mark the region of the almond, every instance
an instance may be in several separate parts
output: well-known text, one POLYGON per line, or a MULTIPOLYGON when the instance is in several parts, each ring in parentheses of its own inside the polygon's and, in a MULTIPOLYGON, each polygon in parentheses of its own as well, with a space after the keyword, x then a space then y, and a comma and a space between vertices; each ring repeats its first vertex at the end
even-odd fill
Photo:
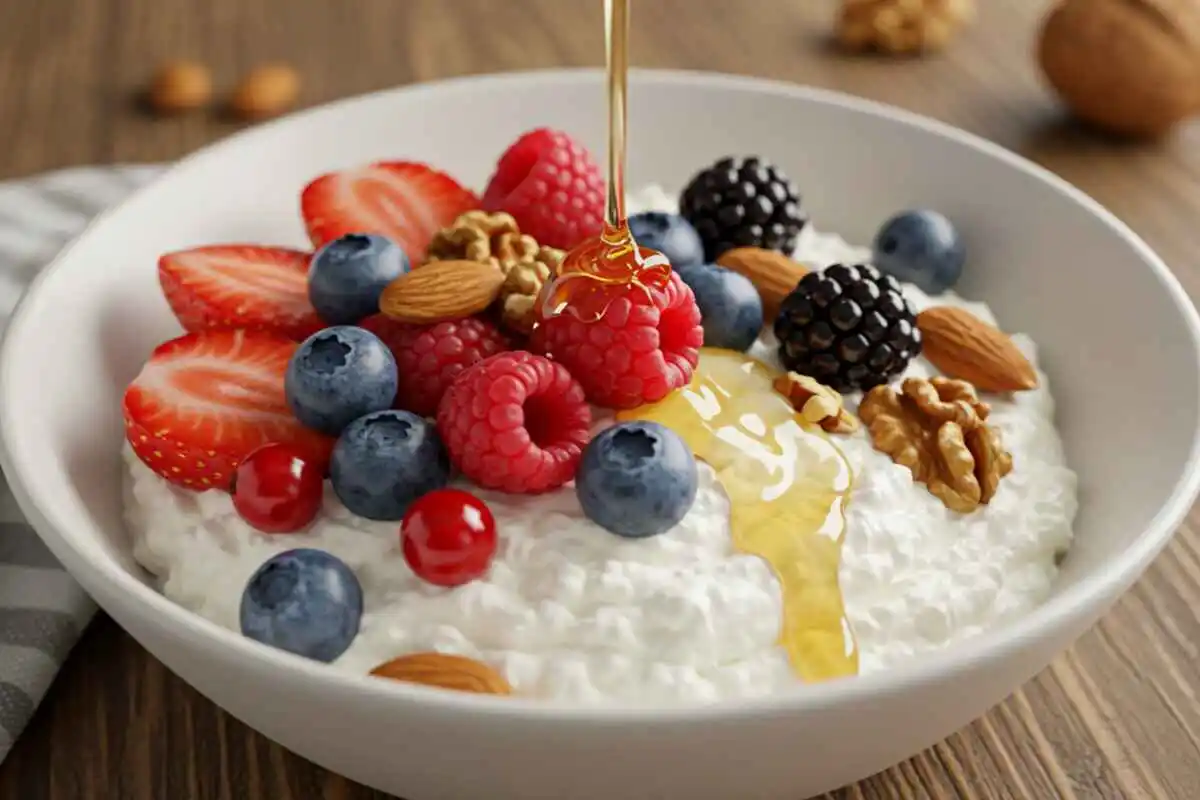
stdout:
POLYGON ((230 108, 238 117, 248 120, 258 120, 275 116, 289 109, 295 104, 300 92, 300 79, 295 69, 284 64, 271 64, 258 67, 245 75, 235 90, 230 101, 230 108))
POLYGON ((809 270, 784 254, 777 251, 754 247, 741 247, 727 251, 717 259, 717 264, 740 274, 749 279, 759 292, 763 304, 764 318, 768 325, 773 321, 783 301, 809 270))
POLYGON ((465 657, 434 652, 423 652, 396 658, 373 669, 370 674, 379 677, 457 691, 486 694, 507 695, 512 694, 512 688, 502 675, 487 664, 465 657))
POLYGON ((463 260, 434 261, 406 273, 387 286, 380 299, 380 310, 388 317, 406 323, 425 324, 467 317, 485 310, 497 299, 504 280, 504 274, 491 263, 463 260))
POLYGON ((1007 335, 964 309, 944 306, 927 309, 917 316, 917 325, 922 334, 923 344, 922 355, 946 376, 967 381, 983 392, 1007 392, 1034 389, 1037 385, 1036 371, 1007 335))
POLYGON ((159 114, 172 114, 197 109, 209 103, 213 95, 212 77, 209 69, 201 63, 183 60, 168 62, 160 67, 149 88, 146 97, 152 109, 159 114))

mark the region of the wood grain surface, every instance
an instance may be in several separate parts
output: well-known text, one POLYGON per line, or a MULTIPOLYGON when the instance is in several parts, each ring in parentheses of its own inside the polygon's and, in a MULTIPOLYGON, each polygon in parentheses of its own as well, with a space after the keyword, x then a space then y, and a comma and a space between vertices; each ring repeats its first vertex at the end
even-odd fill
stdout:
MULTIPOLYGON (((603 63, 599 0, 12 0, 0 4, 0 179, 76 164, 169 160, 239 129, 236 123, 209 112, 161 121, 139 113, 133 98, 161 58, 190 57, 208 61, 226 93, 241 70, 270 59, 291 62, 302 72, 304 104, 421 80, 501 70, 603 63)), ((1035 0, 984 0, 977 23, 942 57, 909 61, 840 57, 826 45, 834 0, 643 0, 636 4, 633 60, 637 65, 705 69, 782 78, 876 98, 953 123, 1024 154, 1078 184, 1131 224, 1168 260, 1194 297, 1200 289, 1200 128, 1187 129, 1159 145, 1122 145, 1069 125, 1039 82, 1031 52, 1044 4, 1035 0)), ((1200 541, 1194 515, 1163 556, 1103 622, 1032 682, 985 717, 932 749, 878 776, 833 794, 837 798, 1149 798, 1200 799, 1200 670, 1196 668, 1200 636, 1200 541)), ((365 800, 384 797, 296 758, 233 720, 178 680, 103 616, 82 639, 45 704, 0 771, 0 797, 16 800, 311 800, 365 800)))

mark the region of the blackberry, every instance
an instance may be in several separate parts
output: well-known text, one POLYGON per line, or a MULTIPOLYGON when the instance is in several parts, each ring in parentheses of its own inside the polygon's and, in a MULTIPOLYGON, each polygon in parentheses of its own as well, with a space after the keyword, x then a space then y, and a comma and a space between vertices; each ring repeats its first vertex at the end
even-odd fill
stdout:
POLYGON ((789 255, 795 250, 800 232, 808 221, 801 207, 801 199, 795 184, 775 166, 757 157, 740 158, 726 157, 694 176, 680 197, 680 214, 696 228, 704 247, 706 260, 712 262, 730 248, 752 246, 779 251, 789 255))
POLYGON ((900 285, 894 277, 882 274, 873 266, 836 264, 822 271, 807 274, 783 302, 774 324, 781 359, 786 369, 810 376, 838 391, 866 390, 889 381, 904 371, 910 360, 921 352, 921 335, 916 325, 914 308, 903 296, 900 285))

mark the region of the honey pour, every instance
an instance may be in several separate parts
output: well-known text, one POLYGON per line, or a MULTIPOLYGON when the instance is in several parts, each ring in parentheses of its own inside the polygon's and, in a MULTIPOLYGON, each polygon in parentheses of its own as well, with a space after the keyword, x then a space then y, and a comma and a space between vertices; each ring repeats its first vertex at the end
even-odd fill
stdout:
POLYGON ((548 282, 542 293, 539 314, 544 318, 567 312, 585 322, 597 321, 605 314, 610 303, 633 285, 652 297, 663 292, 670 279, 671 265, 661 252, 637 246, 629 229, 625 213, 624 177, 626 130, 626 99, 628 66, 629 0, 605 0, 606 64, 609 129, 608 136, 607 187, 605 223, 599 236, 588 238, 566 254, 553 280, 548 282))
MULTIPOLYGON (((760 557, 771 567, 781 586, 783 617, 780 641, 793 670, 804 680, 815 681, 855 674, 859 665, 855 645, 844 611, 838 576, 846 506, 853 480, 850 464, 822 430, 806 423, 773 387, 774 374, 765 365, 740 353, 704 347, 690 385, 659 402, 618 413, 618 420, 646 419, 659 422, 679 434, 698 457, 714 469, 729 498, 733 544, 739 551, 760 557)), ((566 312, 587 323, 602 318, 610 303, 633 286, 653 297, 664 290, 671 276, 670 262, 659 252, 637 246, 627 224, 624 208, 624 181, 629 15, 629 0, 605 0, 608 110, 609 114, 606 217, 601 235, 587 239, 567 254, 552 281, 545 286, 537 310, 542 319, 566 312)))

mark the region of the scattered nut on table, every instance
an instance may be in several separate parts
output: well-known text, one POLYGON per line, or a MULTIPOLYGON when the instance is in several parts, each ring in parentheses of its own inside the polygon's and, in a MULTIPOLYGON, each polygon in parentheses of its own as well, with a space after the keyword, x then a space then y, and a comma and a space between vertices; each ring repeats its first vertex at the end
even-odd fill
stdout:
POLYGON ((851 51, 864 51, 873 50, 892 55, 909 55, 942 49, 957 31, 973 18, 975 9, 974 0, 844 0, 837 24, 837 37, 842 46, 851 51))
POLYGON ((867 426, 876 449, 889 455, 894 462, 909 469, 915 481, 921 482, 951 510, 968 513, 989 502, 996 492, 1001 479, 1012 470, 1012 455, 1003 448, 999 433, 986 423, 991 408, 979 399, 973 387, 965 381, 936 377, 928 380, 912 378, 904 380, 900 392, 886 385, 875 387, 865 395, 859 407, 859 415, 867 426))
POLYGON ((230 101, 230 108, 238 117, 248 120, 257 120, 276 116, 285 112, 295 105, 300 93, 300 77, 294 68, 283 64, 271 64, 255 68, 244 76, 234 91, 230 101))
POLYGON ((151 109, 158 114, 174 114, 194 110, 205 106, 211 101, 213 93, 213 85, 211 73, 207 66, 198 62, 187 60, 175 60, 161 65, 152 80, 146 94, 146 99, 151 109))
POLYGON ((1081 120, 1112 133, 1135 138, 1149 138, 1163 135, 1178 123, 1200 112, 1200 5, 1192 0, 1125 0, 1106 2, 1091 0, 1063 0, 1046 17, 1039 36, 1038 57, 1043 74, 1067 107, 1081 120))

